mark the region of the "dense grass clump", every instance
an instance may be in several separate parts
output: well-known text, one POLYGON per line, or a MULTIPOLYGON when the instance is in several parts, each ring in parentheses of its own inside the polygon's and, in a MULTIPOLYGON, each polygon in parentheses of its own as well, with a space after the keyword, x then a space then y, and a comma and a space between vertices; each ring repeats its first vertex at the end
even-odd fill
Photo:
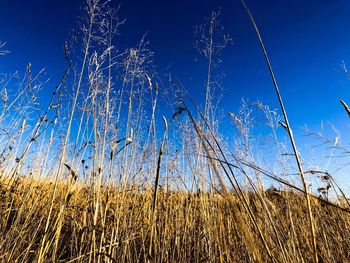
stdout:
MULTIPOLYGON (((49 231, 45 231, 46 220, 49 213, 53 185, 49 182, 24 179, 17 183, 16 188, 7 192, 2 181, 1 231, 0 252, 2 261, 37 262, 42 255, 44 261, 84 262, 94 260, 105 262, 250 262, 258 261, 263 262, 308 262, 312 260, 312 247, 308 225, 304 223, 307 219, 307 210, 303 203, 303 197, 293 192, 283 191, 269 191, 260 193, 264 198, 263 205, 255 193, 247 196, 257 225, 264 237, 271 255, 267 253, 261 240, 256 237, 256 231, 238 198, 232 193, 228 193, 224 196, 217 194, 194 194, 178 191, 165 192, 159 190, 156 210, 152 210, 153 191, 149 188, 139 192, 136 186, 127 189, 109 188, 103 187, 100 192, 99 211, 95 214, 96 204, 90 192, 89 186, 77 184, 70 187, 61 182, 58 186, 52 213, 53 220, 48 227, 49 231), (48 242, 43 249, 41 242, 46 234, 48 242), (266 205, 270 215, 268 216, 264 205, 266 205), (272 219, 275 226, 275 230, 270 221, 272 219)), ((349 213, 315 200, 312 205, 317 227, 318 257, 325 262, 345 262, 349 258, 350 218, 349 213)))

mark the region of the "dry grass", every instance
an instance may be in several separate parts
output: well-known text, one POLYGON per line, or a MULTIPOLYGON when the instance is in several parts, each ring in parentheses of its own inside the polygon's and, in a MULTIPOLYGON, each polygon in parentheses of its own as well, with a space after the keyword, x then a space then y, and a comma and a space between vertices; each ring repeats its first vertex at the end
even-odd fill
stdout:
MULTIPOLYGON (((101 261, 108 262, 253 262, 259 259, 263 262, 308 262, 312 260, 312 246, 307 225, 307 210, 303 203, 303 196, 290 192, 282 192, 268 191, 262 194, 277 228, 277 233, 274 233, 264 208, 256 195, 249 195, 250 204, 258 224, 261 229, 272 254, 271 259, 267 254, 240 202, 231 192, 224 196, 217 194, 192 194, 184 192, 169 192, 159 191, 154 220, 152 209, 153 193, 151 189, 142 191, 102 188, 100 196, 100 211, 94 224, 94 207, 89 186, 77 185, 70 187, 68 200, 66 197, 67 185, 59 183, 52 214, 53 219, 47 233, 50 247, 43 258, 44 262, 56 261, 73 262, 101 261), (242 228, 251 233, 248 240, 240 234, 242 228), (254 254, 249 248, 249 241, 255 246, 254 254), (240 213, 241 221, 236 222, 237 213, 240 213), (57 241, 57 250, 51 249, 57 241), (62 204, 67 208, 62 212, 62 204), (279 247, 278 238, 283 247, 279 247)), ((41 241, 45 233, 45 222, 49 212, 52 184, 47 182, 24 179, 17 183, 16 188, 11 191, 6 191, 4 181, 1 185, 2 204, 1 209, 1 232, 0 247, 1 261, 16 262, 38 262, 41 241)), ((318 257, 325 262, 345 262, 349 259, 350 231, 350 215, 336 208, 314 202, 313 210, 317 224, 318 257)))
MULTIPOLYGON (((35 73, 29 63, 25 76, 21 79, 15 74, 0 82, 1 107, 0 112, 0 262, 286 262, 350 262, 350 203, 330 172, 322 169, 311 169, 299 154, 276 80, 259 32, 251 13, 247 10, 258 35, 277 93, 284 119, 260 101, 250 104, 244 101, 238 113, 229 113, 234 122, 232 130, 221 131, 215 75, 221 54, 230 41, 230 36, 216 37, 223 33, 219 21, 220 12, 213 12, 206 25, 197 27, 200 36, 196 46, 206 60, 208 68, 204 89, 205 105, 197 105, 180 84, 171 82, 169 87, 164 87, 152 64, 153 51, 149 51, 145 37, 133 48, 117 51, 119 27, 124 23, 110 6, 109 1, 87 0, 80 38, 72 46, 66 44, 63 51, 68 64, 57 86, 52 90, 46 86, 42 71, 35 73), (173 117, 161 118, 159 102, 163 96, 169 99, 173 117), (264 133, 271 142, 264 142, 273 155, 258 146, 263 145, 253 132, 259 124, 258 134, 264 133), (47 105, 38 98, 43 90, 53 92, 47 105), (281 143, 278 128, 289 135, 290 146, 281 143), (18 92, 13 92, 12 85, 19 86, 18 92), (268 183, 280 188, 265 188, 268 183), (223 140, 232 133, 233 140, 223 140), (83 50, 75 55, 73 50, 83 50)), ((336 147, 345 152, 338 142, 332 145, 332 156, 336 147)))

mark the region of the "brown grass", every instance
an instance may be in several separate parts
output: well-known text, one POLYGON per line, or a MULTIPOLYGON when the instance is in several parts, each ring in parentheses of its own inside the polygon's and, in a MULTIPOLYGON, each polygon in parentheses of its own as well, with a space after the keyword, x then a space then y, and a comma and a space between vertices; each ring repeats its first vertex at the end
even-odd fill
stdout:
MULTIPOLYGON (((191 194, 184 192, 158 192, 155 221, 152 212, 153 193, 151 189, 142 191, 103 188, 100 195, 101 210, 94 225, 94 209, 88 185, 76 185, 71 188, 68 200, 64 198, 68 189, 64 183, 59 183, 52 214, 54 219, 49 227, 48 240, 54 241, 58 237, 56 255, 49 248, 43 260, 49 263, 54 257, 56 261, 73 262, 99 261, 108 262, 252 262, 256 261, 267 262, 271 261, 249 220, 240 202, 231 192, 224 196, 216 194, 191 194), (239 233, 243 226, 252 240, 248 240, 239 233), (63 201, 67 207, 62 215, 60 210, 63 201), (255 252, 249 249, 248 241, 254 244, 255 252), (234 220, 238 212, 241 218, 241 222, 234 220), (154 227, 154 232, 151 238, 151 232, 154 227), (94 239, 98 246, 93 244, 94 239)), ((1 209, 1 232, 0 247, 1 261, 14 262, 30 262, 38 260, 41 241, 45 232, 45 221, 49 212, 52 183, 25 179, 19 182, 14 191, 6 191, 3 181, 1 185, 2 204, 1 209)), ((271 250, 273 262, 309 262, 312 258, 312 246, 309 242, 311 233, 304 227, 308 211, 303 205, 303 196, 292 192, 266 191, 263 195, 273 219, 277 226, 277 237, 273 232, 265 211, 256 195, 249 195, 251 207, 258 224, 262 231, 271 250), (279 247, 277 238, 281 239, 284 248, 279 247)), ((325 262, 345 262, 349 259, 350 231, 350 215, 335 208, 314 201, 313 210, 317 224, 318 257, 325 262)))
MULTIPOLYGON (((283 116, 283 121, 276 112, 260 102, 249 104, 243 101, 238 113, 229 113, 234 122, 231 130, 221 131, 215 76, 221 53, 231 40, 226 34, 223 41, 215 37, 223 32, 218 20, 220 12, 213 12, 208 24, 197 28, 201 35, 197 47, 208 63, 206 82, 203 91, 206 95, 205 105, 197 105, 179 83, 171 83, 169 88, 163 86, 152 65, 153 52, 148 49, 146 39, 142 38, 136 46, 123 51, 115 49, 119 28, 124 22, 118 19, 117 12, 110 7, 108 1, 87 0, 81 38, 73 43, 74 48, 66 44, 63 51, 68 64, 48 103, 40 104, 38 97, 42 89, 50 90, 42 79, 43 70, 35 74, 29 64, 24 78, 17 81, 18 92, 8 92, 12 79, 0 82, 1 105, 0 110, 0 262, 286 262, 350 262, 350 204, 344 192, 329 171, 306 169, 308 163, 300 157, 277 83, 257 26, 249 9, 245 6, 255 28, 271 74, 283 116), (159 125, 159 102, 164 96, 172 101, 173 119, 163 117, 164 125, 159 125), (258 124, 268 129, 270 142, 264 142, 273 153, 274 157, 257 148, 263 144, 253 131, 258 124), (281 125, 291 141, 289 147, 282 143, 276 131, 281 125), (267 183, 280 188, 265 188, 267 183), (75 49, 83 53, 72 54, 75 49), (225 140, 232 134, 233 139, 225 140)), ((332 144, 332 149, 341 146, 331 140, 322 140, 332 144)), ((341 101, 347 111, 347 105, 341 101)))

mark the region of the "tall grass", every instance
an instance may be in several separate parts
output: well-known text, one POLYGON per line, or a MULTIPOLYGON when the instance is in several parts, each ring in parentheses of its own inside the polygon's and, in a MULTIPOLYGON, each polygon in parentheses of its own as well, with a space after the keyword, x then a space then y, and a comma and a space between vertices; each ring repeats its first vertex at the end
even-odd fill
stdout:
MULTIPOLYGON (((220 95, 214 85, 214 74, 221 52, 229 42, 229 37, 218 32, 219 14, 214 12, 204 26, 197 27, 198 38, 197 47, 206 60, 208 67, 203 93, 205 97, 204 105, 197 104, 180 84, 172 82, 166 88, 152 65, 153 54, 144 36, 134 47, 122 51, 118 48, 119 30, 125 22, 118 18, 118 9, 113 9, 108 1, 87 0, 83 25, 77 43, 66 43, 63 51, 67 64, 60 81, 51 92, 47 104, 40 103, 43 89, 49 90, 42 71, 33 72, 30 63, 22 80, 17 74, 10 75, 0 83, 2 104, 0 114, 0 262, 312 262, 349 262, 350 218, 350 206, 346 195, 328 170, 305 168, 297 149, 280 93, 258 29, 251 14, 247 9, 262 46, 281 106, 282 117, 259 101, 251 103, 245 100, 237 113, 228 113, 232 120, 232 130, 221 133, 218 99, 220 95), (170 105, 174 115, 165 117, 159 106, 162 95, 175 99, 170 105), (270 155, 254 132, 257 127, 272 140, 267 147, 271 149, 270 155), (318 191, 312 191, 307 184, 307 175, 320 178, 318 191), (291 148, 279 137, 280 133, 287 131, 293 155, 283 154, 291 148), (12 85, 18 85, 20 90, 13 92, 12 85), (224 139, 231 133, 233 139, 224 139), (274 184, 268 189, 265 184, 274 184)), ((5 44, 0 44, 0 55, 8 54, 3 49, 5 44)))

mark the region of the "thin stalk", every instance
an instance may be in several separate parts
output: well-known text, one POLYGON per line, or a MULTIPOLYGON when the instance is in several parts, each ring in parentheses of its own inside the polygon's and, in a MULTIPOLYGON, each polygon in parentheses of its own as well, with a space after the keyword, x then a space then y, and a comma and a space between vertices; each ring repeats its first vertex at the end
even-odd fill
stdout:
POLYGON ((294 138, 291 126, 290 126, 288 118, 281 94, 268 56, 259 30, 252 14, 250 10, 246 4, 244 0, 241 0, 241 4, 242 3, 249 17, 257 35, 262 50, 273 82, 278 99, 283 115, 286 127, 290 140, 293 150, 299 172, 303 185, 305 192, 305 197, 308 211, 310 228, 311 230, 313 249, 314 262, 318 263, 317 245, 316 236, 315 224, 311 206, 311 202, 308 188, 306 180, 299 155, 294 138))

